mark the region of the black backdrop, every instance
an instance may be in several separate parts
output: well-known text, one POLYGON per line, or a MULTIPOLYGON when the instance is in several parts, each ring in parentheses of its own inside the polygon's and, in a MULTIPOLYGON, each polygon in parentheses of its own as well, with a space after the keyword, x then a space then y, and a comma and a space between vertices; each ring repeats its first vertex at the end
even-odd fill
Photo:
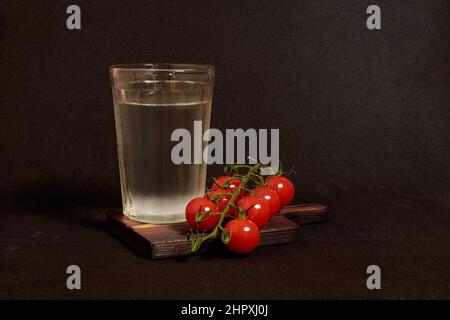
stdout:
POLYGON ((376 1, 382 10, 382 30, 370 31, 365 26, 369 1, 247 1, 226 2, 206 1, 77 1, 82 13, 82 30, 70 31, 65 26, 69 1, 2 1, 2 52, 1 163, 2 187, 10 190, 33 187, 65 188, 119 197, 119 188, 111 94, 107 67, 112 64, 130 62, 185 62, 214 64, 218 70, 213 107, 212 126, 219 128, 281 128, 281 161, 297 167, 296 181, 305 197, 326 197, 336 189, 369 184, 419 187, 445 184, 450 176, 449 119, 449 25, 448 1, 376 1))
MULTIPOLYGON (((0 234, 2 246, 1 263, 5 270, 0 278, 0 297, 39 297, 242 298, 393 297, 397 298, 448 297, 448 235, 450 195, 449 26, 449 4, 448 0, 374 1, 338 0, 280 1, 122 1, 102 0, 73 2, 81 7, 82 30, 71 31, 66 28, 66 9, 73 1, 19 1, 5 0, 0 3, 1 89, 0 130, 0 189, 3 200, 0 234), (293 245, 262 249, 243 260, 211 258, 201 280, 184 276, 186 264, 172 261, 147 261, 139 258, 104 231, 104 211, 94 208, 120 206, 120 197, 112 104, 108 65, 127 62, 184 62, 213 64, 217 69, 211 126, 219 128, 280 128, 281 161, 298 168, 296 202, 321 201, 330 205, 330 223, 303 229, 302 240, 293 245), (365 288, 365 268, 375 262, 387 270, 384 289, 379 296, 365 288), (65 268, 74 262, 83 266, 84 286, 82 293, 70 292, 65 288, 65 268), (371 189, 373 195, 391 188, 411 197, 379 203, 379 199, 354 198, 357 192, 371 189), (370 31, 366 28, 366 7, 377 3, 382 9, 382 30, 370 31), (219 275, 237 285, 238 291, 216 280, 219 275), (79 203, 90 209, 86 211, 76 209, 79 203)), ((194 258, 186 262, 193 271, 204 267, 204 260, 194 258)), ((219 168, 211 168, 210 173, 218 172, 219 168)))

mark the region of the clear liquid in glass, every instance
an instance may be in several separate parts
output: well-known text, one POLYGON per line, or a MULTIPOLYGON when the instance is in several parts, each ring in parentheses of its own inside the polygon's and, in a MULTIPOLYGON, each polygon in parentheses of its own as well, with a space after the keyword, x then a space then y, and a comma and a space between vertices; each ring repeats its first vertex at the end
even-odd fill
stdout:
MULTIPOLYGON (((122 89, 114 89, 115 104, 114 105, 123 208, 124 213, 135 220, 148 223, 172 223, 185 221, 184 209, 188 201, 204 193, 206 174, 206 164, 183 164, 175 165, 171 158, 171 148, 179 142, 171 141, 172 132, 179 128, 186 128, 194 138, 194 121, 202 121, 203 131, 209 128, 211 108, 210 87, 203 82, 181 81, 137 81, 122 89)), ((191 146, 191 155, 193 155, 193 140, 191 146)))

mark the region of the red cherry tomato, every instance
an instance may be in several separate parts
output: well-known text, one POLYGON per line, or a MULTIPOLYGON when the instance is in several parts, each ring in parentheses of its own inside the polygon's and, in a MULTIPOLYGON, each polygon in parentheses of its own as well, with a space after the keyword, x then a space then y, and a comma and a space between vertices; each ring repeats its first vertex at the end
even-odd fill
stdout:
POLYGON ((236 253, 243 254, 248 253, 255 249, 258 244, 260 239, 260 235, 259 230, 256 224, 248 219, 237 218, 230 221, 226 224, 224 228, 230 235, 230 240, 227 244, 227 248, 231 251, 236 253))
POLYGON ((266 200, 260 197, 254 196, 246 196, 238 201, 238 207, 244 210, 247 214, 247 219, 253 221, 258 227, 260 229, 265 225, 266 225, 269 220, 271 216, 270 207, 266 200))
POLYGON ((255 194, 257 196, 264 198, 268 203, 270 208, 271 216, 272 217, 278 213, 280 209, 281 205, 280 200, 278 193, 274 190, 266 187, 259 187, 252 190, 255 194))
MULTIPOLYGON (((210 200, 215 202, 217 206, 217 211, 219 212, 223 212, 226 207, 231 199, 231 191, 224 189, 217 189, 209 191, 208 195, 207 195, 210 200), (225 195, 219 195, 221 194, 227 194, 225 195)), ((237 214, 237 210, 235 207, 231 206, 226 216, 231 215, 235 215, 237 214)))
MULTIPOLYGON (((235 180, 231 180, 228 185, 228 189, 233 192, 235 192, 238 187, 240 186, 241 182, 240 180, 236 179, 235 180)), ((238 195, 238 198, 241 198, 245 196, 246 194, 246 190, 241 190, 238 195)))
POLYGON ((223 189, 224 188, 224 184, 227 180, 231 178, 231 176, 219 176, 213 183, 211 187, 211 190, 223 189))
POLYGON ((280 176, 270 176, 265 179, 265 181, 269 188, 274 190, 278 193, 280 200, 281 207, 282 206, 288 205, 291 201, 293 197, 295 192, 295 188, 291 181, 284 177, 280 176))
MULTIPOLYGON (((234 193, 241 183, 241 181, 237 179, 230 180, 228 179, 233 178, 230 176, 219 176, 216 180, 211 187, 211 190, 224 189, 226 189, 234 193), (225 185, 226 181, 229 180, 226 186, 225 185)), ((238 196, 239 198, 245 196, 246 192, 245 190, 241 190, 241 191, 238 196)))
POLYGON ((213 212, 217 212, 217 207, 215 203, 211 201, 206 198, 202 198, 198 197, 191 200, 187 205, 185 211, 186 220, 189 225, 195 230, 202 231, 209 231, 213 229, 217 224, 220 218, 218 214, 213 214, 208 216, 204 216, 203 220, 199 223, 195 221, 195 217, 199 211, 202 213, 213 212))

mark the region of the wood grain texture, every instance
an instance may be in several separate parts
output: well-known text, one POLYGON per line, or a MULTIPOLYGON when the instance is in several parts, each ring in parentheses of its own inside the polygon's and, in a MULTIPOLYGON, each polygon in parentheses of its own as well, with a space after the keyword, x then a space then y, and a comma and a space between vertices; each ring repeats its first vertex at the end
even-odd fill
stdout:
MULTIPOLYGON (((118 210, 107 213, 107 225, 108 229, 124 241, 136 251, 143 256, 155 259, 184 256, 189 255, 191 251, 187 240, 187 236, 190 232, 190 227, 185 223, 168 224, 164 225, 160 224, 144 224, 133 220, 124 215, 118 210)), ((325 206, 318 204, 303 204, 305 205, 287 206, 282 209, 279 215, 274 217, 261 231, 261 237, 259 246, 264 246, 289 243, 297 240, 298 236, 298 225, 304 225, 310 223, 322 222, 326 220, 327 216, 325 206)), ((212 241, 205 243, 204 247, 208 247, 212 241)))
POLYGON ((315 223, 319 223, 324 222, 328 220, 328 214, 327 207, 324 205, 316 203, 310 204, 293 205, 282 207, 280 211, 280 215, 284 216, 289 219, 293 221, 299 225, 305 225, 315 223))

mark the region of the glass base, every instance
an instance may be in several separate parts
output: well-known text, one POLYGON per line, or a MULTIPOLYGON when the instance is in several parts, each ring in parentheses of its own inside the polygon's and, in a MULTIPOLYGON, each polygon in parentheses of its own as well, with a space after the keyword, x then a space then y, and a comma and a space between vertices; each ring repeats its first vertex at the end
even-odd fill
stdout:
POLYGON ((187 222, 186 221, 184 214, 182 215, 176 214, 178 215, 131 215, 124 212, 125 215, 129 218, 138 222, 150 224, 171 224, 183 222, 187 222))

